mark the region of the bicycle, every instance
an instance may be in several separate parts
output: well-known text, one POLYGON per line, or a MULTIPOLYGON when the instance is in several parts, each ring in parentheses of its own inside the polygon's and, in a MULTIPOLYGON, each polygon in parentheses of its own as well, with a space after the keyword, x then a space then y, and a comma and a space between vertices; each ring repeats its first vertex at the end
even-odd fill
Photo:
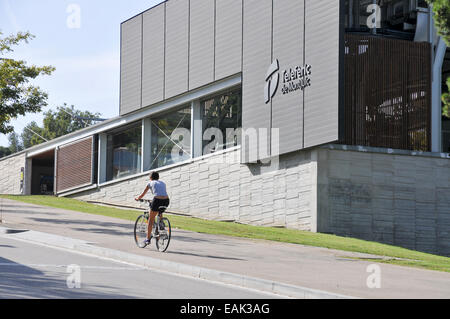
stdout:
MULTIPOLYGON (((153 225, 152 234, 152 239, 156 239, 156 247, 158 251, 162 252, 166 252, 168 248, 170 242, 171 236, 171 225, 169 219, 161 216, 167 211, 167 207, 161 206, 156 217, 153 225)), ((146 248, 147 246, 144 241, 147 239, 147 234, 150 215, 149 211, 146 211, 145 213, 137 218, 134 229, 134 236, 136 244, 139 248, 146 248)), ((140 200, 140 202, 144 202, 151 205, 152 201, 150 200, 140 200)))

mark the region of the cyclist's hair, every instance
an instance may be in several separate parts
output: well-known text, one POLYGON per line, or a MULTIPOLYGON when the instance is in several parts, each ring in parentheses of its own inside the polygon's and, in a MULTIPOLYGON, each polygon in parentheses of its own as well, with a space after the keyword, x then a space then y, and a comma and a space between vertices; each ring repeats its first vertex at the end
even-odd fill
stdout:
POLYGON ((151 175, 150 174, 152 180, 159 180, 159 173, 155 172, 152 172, 151 175))

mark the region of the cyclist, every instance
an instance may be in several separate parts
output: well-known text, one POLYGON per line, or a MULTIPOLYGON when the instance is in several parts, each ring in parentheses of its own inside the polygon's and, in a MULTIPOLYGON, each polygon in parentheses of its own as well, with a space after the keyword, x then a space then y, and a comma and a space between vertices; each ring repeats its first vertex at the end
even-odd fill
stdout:
POLYGON ((135 199, 137 201, 141 200, 147 193, 150 190, 154 196, 153 200, 150 207, 150 218, 148 227, 147 238, 144 245, 149 245, 151 241, 152 237, 152 232, 153 226, 155 219, 159 212, 159 208, 162 206, 168 207, 170 202, 167 192, 165 183, 159 180, 160 176, 157 172, 152 172, 150 175, 150 181, 144 191, 140 196, 135 199))

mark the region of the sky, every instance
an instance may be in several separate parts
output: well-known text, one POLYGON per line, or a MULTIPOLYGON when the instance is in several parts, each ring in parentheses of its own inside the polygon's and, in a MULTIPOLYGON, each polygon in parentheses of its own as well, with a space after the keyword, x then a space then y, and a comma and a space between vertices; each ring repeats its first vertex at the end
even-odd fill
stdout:
MULTIPOLYGON (((28 45, 24 43, 2 57, 24 60, 30 65, 51 65, 57 69, 51 76, 41 77, 32 82, 49 94, 48 105, 40 114, 29 114, 11 122, 18 134, 22 133, 24 127, 33 120, 42 125, 43 113, 49 110, 54 110, 65 103, 83 111, 89 111, 93 113, 101 113, 103 118, 112 118, 119 115, 120 59, 120 23, 162 2, 162 0, 129 0, 123 1, 89 0, 0 0, 0 30, 4 36, 27 31, 36 36, 28 45)), ((0 146, 8 146, 7 135, 0 134, 0 146)))

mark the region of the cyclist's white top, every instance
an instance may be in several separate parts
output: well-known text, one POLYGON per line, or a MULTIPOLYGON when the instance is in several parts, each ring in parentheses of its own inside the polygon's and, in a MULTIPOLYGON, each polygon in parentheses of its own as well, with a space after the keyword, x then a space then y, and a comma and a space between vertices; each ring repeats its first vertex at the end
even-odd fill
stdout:
POLYGON ((151 181, 148 185, 154 196, 159 197, 164 197, 168 196, 167 193, 166 189, 166 185, 164 182, 157 180, 159 181, 151 181))

